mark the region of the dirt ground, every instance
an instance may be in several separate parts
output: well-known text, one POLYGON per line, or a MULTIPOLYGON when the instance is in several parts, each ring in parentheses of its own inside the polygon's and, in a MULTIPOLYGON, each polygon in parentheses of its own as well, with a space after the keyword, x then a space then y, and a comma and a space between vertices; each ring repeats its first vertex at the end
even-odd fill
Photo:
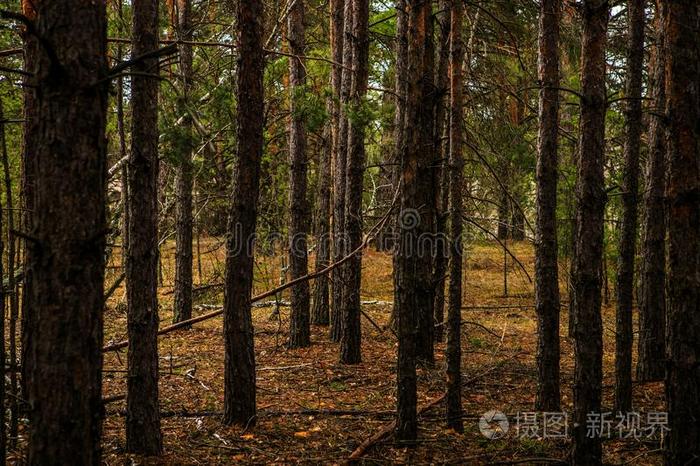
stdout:
MULTIPOLYGON (((104 425, 104 463, 109 465, 142 464, 214 465, 219 464, 281 464, 286 463, 331 464, 344 462, 356 447, 392 421, 395 408, 395 378, 396 336, 386 326, 392 306, 391 256, 368 250, 363 260, 363 310, 380 329, 363 316, 362 365, 348 366, 339 365, 339 345, 328 341, 326 327, 313 327, 311 348, 296 350, 286 349, 289 309, 283 306, 278 317, 273 316, 274 307, 253 308, 256 342, 258 422, 248 429, 223 427, 219 420, 223 407, 223 350, 221 317, 197 324, 192 330, 172 332, 159 340, 161 369, 160 392, 164 454, 158 458, 142 458, 126 454, 124 422, 126 375, 126 350, 104 355, 104 397, 109 399, 104 425)), ((462 343, 464 435, 445 428, 443 403, 437 403, 420 416, 419 442, 413 448, 396 443, 391 435, 369 448, 361 458, 367 464, 405 463, 420 464, 562 464, 570 447, 570 440, 520 435, 515 426, 518 414, 533 411, 536 381, 536 342, 533 285, 517 263, 507 261, 508 296, 504 296, 503 251, 496 243, 471 246, 466 255, 462 343), (478 426, 480 416, 491 409, 505 413, 512 426, 502 439, 485 438, 478 426)), ((659 438, 617 439, 604 441, 606 464, 661 464, 659 438)), ((210 240, 200 243, 201 267, 195 263, 195 283, 210 284, 222 281, 224 252, 220 241, 210 240)), ((444 343, 436 344, 436 367, 419 369, 419 409, 444 394, 444 343)), ((111 297, 105 317, 105 343, 123 340, 127 335, 123 287, 111 297)), ((567 307, 562 308, 562 408, 572 415, 573 348, 567 336, 567 307)), ((604 310, 605 351, 604 406, 612 411, 614 332, 614 308, 608 304, 604 310)), ((634 384, 635 411, 663 411, 663 388, 661 384, 634 384)), ((259 260, 256 293, 273 288, 279 281, 279 257, 259 260)), ((213 287, 196 292, 197 316, 222 303, 220 289, 213 287)), ((529 276, 533 276, 534 259, 531 244, 519 243, 511 248, 529 276)), ((161 327, 171 322, 172 286, 161 287, 161 327)), ((173 247, 169 244, 163 251, 163 284, 173 284, 173 247)), ((107 283, 120 274, 116 256, 107 283)), ((561 274, 564 278, 568 266, 562 262, 561 274)), ((562 286, 564 303, 566 286, 562 286)))

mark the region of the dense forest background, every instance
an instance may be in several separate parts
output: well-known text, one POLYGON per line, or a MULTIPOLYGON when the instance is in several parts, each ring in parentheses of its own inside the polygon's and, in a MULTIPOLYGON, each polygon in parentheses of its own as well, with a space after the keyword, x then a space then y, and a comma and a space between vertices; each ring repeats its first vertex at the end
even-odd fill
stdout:
POLYGON ((5 0, 0 5, 0 153, 2 157, 3 387, 2 451, 10 464, 108 464, 145 459, 163 464, 369 461, 376 462, 691 464, 699 460, 698 208, 699 6, 687 1, 435 0, 109 0, 104 2, 5 0), (653 435, 590 435, 590 414, 607 412, 629 423, 629 413, 665 420, 653 435), (569 430, 563 438, 520 434, 521 413, 568 413, 569 430), (489 409, 505 413, 517 430, 487 419, 498 435, 489 437, 478 423, 489 409))

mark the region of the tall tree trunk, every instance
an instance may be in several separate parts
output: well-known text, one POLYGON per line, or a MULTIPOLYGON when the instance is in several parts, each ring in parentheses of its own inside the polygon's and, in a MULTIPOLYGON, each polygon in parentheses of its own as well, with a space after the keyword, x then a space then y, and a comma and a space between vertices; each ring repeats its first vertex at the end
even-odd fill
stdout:
POLYGON ((535 407, 537 411, 558 411, 560 407, 560 345, 559 336, 560 298, 558 277, 557 230, 558 138, 559 110, 559 25, 561 13, 561 0, 543 0, 540 7, 539 28, 539 59, 538 73, 541 87, 539 93, 539 130, 536 180, 537 184, 537 226, 535 246, 535 303, 537 315, 538 335, 537 365, 538 369, 538 380, 535 407))
POLYGON ((697 283, 700 272, 700 160, 698 149, 700 138, 699 51, 700 38, 698 6, 695 2, 669 0, 664 3, 664 28, 666 64, 668 137, 669 179, 666 193, 669 219, 669 265, 668 354, 670 358, 666 373, 666 395, 670 429, 665 460, 666 465, 696 464, 700 455, 700 366, 700 288, 697 283))
MULTIPOLYGON (((346 111, 350 96, 352 65, 352 30, 354 1, 346 0, 343 6, 342 61, 343 65, 340 82, 339 107, 339 118, 337 138, 337 146, 334 151, 335 158, 333 172, 333 261, 338 262, 345 254, 345 204, 346 196, 345 192, 348 139, 348 117, 346 111)), ((332 341, 339 342, 341 338, 343 296, 344 284, 344 265, 332 270, 332 295, 329 336, 332 341)), ((334 22, 338 22, 336 12, 334 11, 334 22)))
MULTIPOLYGON (((400 184, 401 174, 401 162, 405 148, 405 104, 408 82, 406 75, 408 68, 407 60, 408 48, 408 37, 407 33, 408 19, 406 0, 396 0, 396 7, 397 13, 395 39, 396 43, 395 80, 396 105, 394 123, 394 164, 392 168, 392 186, 396 187, 400 184)), ((397 329, 398 313, 398 287, 396 271, 398 267, 397 254, 399 245, 397 236, 400 232, 400 226, 398 222, 399 212, 391 214, 389 229, 393 237, 392 276, 394 288, 394 298, 389 325, 392 329, 397 329)))
MULTIPOLYGON (((291 280, 295 280, 308 274, 307 239, 310 213, 307 198, 307 166, 305 117, 298 105, 304 97, 306 82, 305 64, 301 58, 305 53, 304 0, 297 0, 289 12, 287 34, 289 43, 290 53, 298 57, 289 60, 290 90, 290 111, 291 115, 289 133, 290 175, 290 236, 289 267, 291 280)), ((289 346, 293 348, 306 347, 310 345, 310 290, 308 281, 303 281, 291 288, 291 310, 289 346)))
POLYGON ((101 395, 103 300, 105 237, 106 127, 107 84, 102 80, 107 72, 106 51, 106 12, 104 2, 87 5, 84 1, 69 0, 60 2, 37 2, 37 34, 51 51, 32 56, 35 109, 27 137, 32 139, 31 173, 35 176, 35 196, 32 238, 34 245, 29 266, 33 275, 28 292, 32 308, 32 334, 28 351, 31 384, 29 388, 30 417, 28 465, 65 464, 101 465, 101 420, 103 409, 101 395))
POLYGON ((627 53, 626 100, 625 118, 626 136, 624 146, 624 172, 622 202, 623 206, 621 229, 619 238, 616 292, 617 304, 616 309, 615 410, 624 413, 632 411, 632 356, 633 334, 632 314, 634 285, 634 265, 637 230, 639 160, 642 126, 642 82, 644 51, 645 0, 628 0, 628 48, 627 53))
POLYGON ((193 80, 192 72, 193 58, 191 42, 193 35, 191 0, 177 0, 177 32, 179 40, 184 41, 179 45, 180 59, 179 63, 182 86, 182 95, 179 99, 179 110, 182 120, 180 126, 183 136, 180 144, 176 170, 176 187, 175 191, 176 203, 176 260, 173 321, 176 323, 192 318, 192 287, 193 279, 192 275, 193 255, 192 247, 193 225, 192 211, 193 171, 192 163, 193 141, 193 123, 190 109, 193 80))
POLYGON ((573 463, 579 465, 601 464, 601 438, 587 436, 587 414, 601 412, 602 368, 601 272, 603 248, 603 217, 606 198, 603 173, 606 99, 605 90, 605 53, 609 6, 608 0, 584 0, 582 12, 583 16, 581 63, 580 153, 577 174, 576 196, 577 200, 576 235, 573 270, 574 305, 574 347, 575 359, 574 392, 573 463))
MULTIPOLYGON (((362 202, 365 155, 364 139, 366 122, 362 111, 368 84, 369 62, 369 0, 353 0, 354 6, 352 36, 353 62, 353 70, 350 104, 354 115, 349 119, 348 132, 348 154, 346 167, 345 208, 345 232, 347 236, 346 253, 354 251, 360 247, 362 240, 362 202)), ((361 362, 361 307, 360 296, 362 256, 359 252, 348 261, 344 271, 345 285, 343 300, 340 358, 341 362, 347 364, 355 364, 361 362)))
POLYGON ((437 186, 437 168, 439 164, 437 160, 434 136, 435 126, 435 112, 436 92, 434 80, 434 50, 432 2, 423 2, 427 5, 421 7, 424 17, 425 34, 423 38, 423 51, 421 78, 422 94, 420 116, 420 124, 410 128, 420 134, 419 146, 421 153, 418 163, 418 189, 416 193, 421 202, 415 207, 419 215, 420 243, 417 253, 420 264, 417 273, 422 277, 419 281, 417 317, 418 332, 416 346, 416 357, 422 363, 430 365, 434 364, 434 304, 435 286, 433 272, 434 263, 436 206, 435 201, 437 186))
MULTIPOLYGON (((397 415, 396 436, 399 441, 414 441, 417 435, 416 400, 416 361, 418 345, 418 322, 419 306, 425 308, 427 298, 432 299, 431 286, 429 282, 430 266, 426 267, 425 254, 420 254, 419 243, 422 235, 426 234, 426 222, 420 221, 426 216, 418 210, 425 205, 420 177, 426 175, 419 172, 425 163, 420 159, 425 157, 421 145, 423 141, 421 132, 417 130, 423 122, 425 101, 423 79, 424 75, 425 43, 430 17, 430 3, 419 0, 407 0, 408 16, 407 34, 408 40, 405 105, 404 139, 401 143, 401 210, 398 221, 400 236, 395 268, 398 304, 397 308, 398 328, 397 389, 397 415)), ((430 254, 427 260, 430 265, 430 254)))
MULTIPOLYGON (((343 57, 343 2, 339 0, 330 0, 330 42, 333 65, 331 71, 331 79, 332 97, 328 98, 327 107, 330 117, 330 138, 326 140, 328 154, 322 157, 319 170, 319 182, 317 224, 317 235, 318 247, 316 259, 316 271, 326 268, 330 260, 331 248, 336 241, 331 242, 331 227, 330 220, 333 216, 331 201, 333 163, 337 162, 339 143, 339 103, 341 82, 343 69, 341 65, 343 57)), ((323 325, 329 324, 330 320, 329 285, 330 281, 327 274, 317 278, 315 283, 312 313, 312 323, 323 325)), ((337 340, 339 336, 340 325, 337 329, 337 340)))
POLYGON ((450 212, 450 235, 451 253, 449 265, 450 271, 447 318, 447 346, 446 350, 447 368, 447 387, 446 414, 448 427, 458 432, 463 431, 461 397, 461 315, 462 293, 462 240, 463 230, 462 207, 462 193, 464 162, 462 152, 463 91, 462 66, 464 53, 462 36, 463 8, 461 0, 451 0, 450 69, 449 156, 450 171, 449 175, 451 207, 450 212))
MULTIPOLYGON (((36 98, 31 76, 25 76, 23 80, 24 87, 23 96, 24 129, 22 139, 22 180, 21 193, 24 211, 23 220, 24 231, 33 231, 33 216, 35 200, 35 176, 34 172, 36 152, 34 135, 36 130, 36 98)), ((28 401, 32 370, 31 366, 32 360, 28 352, 32 345, 34 325, 35 306, 30 292, 32 285, 33 275, 29 265, 32 261, 32 255, 36 245, 29 241, 24 241, 24 249, 25 253, 23 269, 24 277, 22 290, 21 309, 22 316, 21 329, 21 343, 22 351, 21 358, 22 398, 28 401)), ((26 71, 34 74, 37 64, 37 38, 24 27, 22 34, 24 45, 24 66, 26 71)), ((41 0, 21 0, 22 14, 31 21, 36 21, 36 8, 41 0)))
MULTIPOLYGON (((159 82, 153 75, 159 75, 159 62, 157 57, 139 61, 134 67, 131 88, 132 123, 131 130, 132 138, 128 164, 129 198, 129 226, 126 268, 128 334, 130 343, 128 355, 127 406, 126 427, 127 451, 134 453, 154 455, 162 451, 158 394, 158 351, 157 344, 158 318, 157 276, 159 251, 158 246, 158 181, 159 171, 158 148, 158 96, 159 82)), ((139 56, 157 49, 159 45, 158 0, 133 0, 133 25, 132 56, 139 56)))
MULTIPOLYGON (((6 415, 5 402, 6 397, 5 390, 6 357, 5 348, 5 294, 4 287, 0 287, 0 309, 2 309, 2 318, 0 324, 0 382, 0 416, 0 461, 4 464, 6 459, 7 439, 5 424, 6 415)), ((5 122, 0 123, 0 150, 2 154, 3 161, 7 161, 8 157, 5 128, 5 122)), ((4 254, 4 242, 0 236, 0 277, 4 276, 3 265, 2 259, 4 254)), ((2 99, 0 99, 0 121, 4 121, 4 112, 2 99)), ((2 212, 3 208, 2 203, 0 203, 0 232, 2 232, 2 212)), ((15 274, 10 268, 10 278, 15 274)), ((15 365, 15 361, 11 359, 13 367, 15 365)), ((12 215, 11 209, 8 215, 12 215)), ((7 230, 11 235, 11 229, 7 230)))
POLYGON ((448 263, 448 254, 449 246, 446 245, 449 187, 448 159, 449 155, 449 142, 442 143, 446 132, 449 131, 449 117, 446 111, 448 103, 445 98, 449 86, 448 63, 450 55, 450 2, 446 0, 440 0, 436 17, 436 21, 439 28, 439 50, 437 54, 438 62, 435 72, 435 86, 436 96, 434 146, 438 155, 436 180, 437 186, 435 199, 436 225, 436 237, 434 267, 433 272, 434 276, 435 290, 433 310, 435 328, 434 341, 442 341, 444 330, 445 287, 448 263))
POLYGON ((638 293, 639 307, 639 327, 637 377, 639 381, 659 381, 664 379, 665 363, 666 296, 665 292, 666 270, 666 222, 665 187, 667 167, 666 158, 665 123, 662 115, 665 105, 665 81, 664 74, 665 62, 663 24, 661 9, 664 5, 657 0, 655 22, 655 45, 652 50, 649 87, 653 95, 653 112, 649 115, 648 142, 649 152, 646 171, 646 183, 644 201, 644 212, 640 285, 638 293))
POLYGON ((260 166, 263 150, 264 108, 263 76, 264 72, 263 35, 264 12, 261 0, 249 0, 237 3, 237 31, 239 39, 239 50, 237 88, 238 111, 237 116, 237 159, 228 229, 224 309, 225 364, 224 371, 224 410, 223 423, 228 424, 250 425, 255 422, 256 402, 254 338, 250 302, 253 283, 254 250, 252 240, 255 233, 259 192, 260 166))

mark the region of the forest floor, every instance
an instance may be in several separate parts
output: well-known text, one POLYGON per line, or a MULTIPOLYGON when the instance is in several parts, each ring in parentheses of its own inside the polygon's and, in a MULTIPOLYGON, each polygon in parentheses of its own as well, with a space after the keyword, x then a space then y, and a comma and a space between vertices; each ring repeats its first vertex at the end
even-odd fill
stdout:
MULTIPOLYGON (((274 307, 253 308, 256 344, 258 422, 253 428, 225 427, 219 422, 223 406, 223 345, 221 316, 195 325, 191 330, 173 332, 160 338, 160 396, 165 453, 160 458, 141 458, 126 454, 124 422, 126 379, 126 350, 105 354, 104 395, 108 400, 104 425, 104 463, 110 465, 137 464, 275 464, 288 463, 331 464, 345 461, 357 446, 392 422, 395 408, 395 362, 397 343, 394 333, 386 327, 392 306, 391 256, 371 250, 365 253, 363 263, 363 310, 380 329, 363 316, 362 364, 354 366, 339 365, 338 344, 329 342, 326 327, 313 327, 311 348, 295 350, 286 349, 289 307, 281 307, 279 317, 272 316, 274 307)), ((443 417, 444 403, 437 403, 420 415, 419 440, 413 449, 397 443, 390 435, 370 447, 361 458, 368 464, 406 463, 419 464, 563 464, 571 445, 569 439, 543 438, 541 426, 536 435, 523 435, 525 424, 515 427, 533 408, 536 383, 536 326, 533 285, 514 260, 507 261, 508 293, 504 296, 504 250, 494 243, 482 243, 468 248, 464 273, 464 299, 462 344, 464 435, 447 429, 443 417), (488 439, 479 431, 479 418, 489 409, 506 413, 511 427, 502 439, 488 439)), ((661 464, 658 438, 621 439, 616 434, 604 443, 605 464, 661 464)), ((436 344, 436 367, 419 369, 419 409, 444 394, 444 343, 436 344)), ((224 253, 222 242, 212 239, 201 242, 202 267, 195 266, 195 281, 206 284, 222 282, 224 253)), ((614 381, 614 307, 609 304, 604 308, 604 406, 611 410, 614 381)), ((573 363, 573 348, 567 334, 567 306, 562 307, 562 403, 571 424, 573 363)), ((127 336, 123 287, 111 297, 105 317, 105 343, 119 341, 127 336)), ((663 410, 663 384, 634 384, 635 409, 643 413, 663 410)), ((279 281, 279 258, 260 261, 255 293, 273 288, 279 281)), ((211 287, 196 292, 197 315, 223 303, 220 288, 211 287)), ((509 246, 532 278, 534 265, 533 247, 527 242, 509 246)), ((172 286, 161 287, 161 328, 171 321, 172 286)), ((170 244, 163 249, 163 264, 173 264, 174 249, 170 244)), ((162 283, 173 284, 173 269, 164 265, 162 283)), ((107 283, 119 274, 117 257, 107 283)), ((562 278, 568 268, 561 264, 562 278)))

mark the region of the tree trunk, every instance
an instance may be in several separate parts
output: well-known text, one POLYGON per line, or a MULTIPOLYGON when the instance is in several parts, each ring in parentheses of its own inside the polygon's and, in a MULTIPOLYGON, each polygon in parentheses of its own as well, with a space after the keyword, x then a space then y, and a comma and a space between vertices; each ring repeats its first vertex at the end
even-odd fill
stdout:
POLYGON ((35 108, 26 138, 32 139, 30 163, 35 186, 33 229, 30 234, 33 240, 30 268, 33 276, 28 292, 33 320, 28 352, 31 383, 29 387, 30 419, 28 465, 101 464, 101 420, 103 411, 101 389, 104 260, 106 227, 105 216, 107 83, 101 81, 107 72, 106 33, 107 23, 104 3, 89 4, 74 0, 59 2, 37 2, 37 35, 50 47, 51 53, 38 53, 32 57, 35 108))
MULTIPOLYGON (((182 95, 179 99, 179 111, 182 116, 182 122, 179 127, 183 134, 178 148, 179 152, 176 169, 176 187, 175 191, 176 203, 176 260, 173 319, 174 323, 190 319, 192 315, 192 267, 193 263, 192 240, 193 227, 192 208, 193 174, 192 159, 193 145, 192 118, 189 107, 193 82, 192 69, 193 64, 192 45, 183 42, 179 45, 180 57, 180 70, 182 85, 182 95)), ((177 0, 177 30, 178 38, 182 41, 191 42, 193 35, 191 0, 177 0)))
POLYGON ((581 63, 581 81, 580 152, 577 174, 576 196, 577 200, 576 235, 573 270, 574 305, 574 347, 575 359, 574 392, 573 463, 579 465, 601 464, 601 438, 587 436, 587 419, 588 413, 601 413, 602 366, 601 272, 603 247, 603 217, 606 198, 603 173, 606 99, 605 90, 605 52, 609 5, 608 0, 586 0, 583 4, 583 17, 581 63))
MULTIPOLYGON (((128 172, 129 182, 129 228, 126 266, 126 275, 128 310, 128 335, 131 342, 128 353, 127 409, 126 424, 127 450, 132 453, 154 455, 162 452, 162 443, 158 397, 158 353, 157 342, 158 320, 157 277, 158 265, 158 178, 159 174, 158 145, 158 96, 159 80, 143 74, 158 75, 159 71, 158 58, 151 58, 140 62, 134 66, 134 71, 142 74, 132 76, 131 94, 132 116, 132 141, 128 172)), ((138 56, 157 49, 159 45, 157 0, 134 0, 133 5, 133 33, 132 56, 138 56)))
POLYGON ((450 219, 450 237, 451 253, 449 265, 450 271, 447 318, 447 345, 446 349, 447 369, 447 383, 446 414, 448 427, 458 432, 463 432, 461 397, 461 315, 462 293, 462 240, 463 230, 462 207, 462 191, 464 162, 462 152, 462 128, 463 110, 462 81, 463 43, 462 36, 463 8, 461 0, 451 0, 450 78, 449 147, 450 177, 450 196, 451 200, 450 219))
MULTIPOLYGON (((6 371, 5 342, 5 304, 6 304, 4 287, 0 287, 0 309, 2 309, 3 317, 0 323, 0 382, 0 416, 0 461, 5 465, 6 455, 7 439, 5 427, 6 412, 5 407, 5 375, 6 371)), ((8 160, 8 155, 5 130, 5 124, 0 122, 0 151, 2 151, 2 157, 4 162, 8 160)), ((2 260, 4 253, 4 242, 0 236, 0 277, 4 277, 3 265, 2 260)), ((2 99, 0 97, 0 121, 4 121, 4 112, 2 99)), ((0 203, 0 232, 2 232, 2 212, 3 208, 2 203, 0 203)), ((15 274, 10 268, 10 278, 15 274)), ((9 215, 12 215, 12 211, 9 211, 9 215)), ((15 361, 11 359, 13 366, 15 361)), ((15 335, 11 335, 13 339, 15 335)), ((12 231, 8 229, 8 232, 12 231)))
POLYGON ((649 150, 644 201, 644 212, 640 285, 638 293, 639 309, 639 327, 637 377, 639 381, 659 381, 664 379, 665 369, 665 358, 666 298, 665 290, 666 270, 666 227, 665 180, 667 169, 665 139, 665 122, 661 116, 665 105, 665 91, 664 72, 665 62, 663 26, 661 11, 663 5, 657 0, 655 23, 656 34, 655 45, 652 50, 649 88, 653 94, 653 111, 649 116, 649 150))
POLYGON ((445 245, 448 211, 449 183, 448 163, 449 151, 449 143, 443 143, 445 132, 449 130, 449 117, 446 112, 447 104, 445 97, 448 91, 449 82, 448 69, 448 62, 450 54, 450 2, 446 0, 440 0, 436 17, 440 35, 439 43, 438 64, 435 73, 436 100, 435 119, 434 146, 439 157, 437 161, 437 173, 436 177, 437 187, 435 199, 436 223, 436 242, 434 264, 434 273, 435 292, 433 309, 435 329, 434 340, 438 342, 443 340, 444 323, 445 287, 448 262, 448 254, 449 246, 445 245))
MULTIPOLYGON (((301 58, 290 58, 289 63, 290 87, 290 111, 291 115, 289 131, 290 183, 290 227, 289 258, 290 279, 295 280, 308 274, 307 239, 310 213, 307 198, 307 166, 305 117, 298 105, 304 97, 306 82, 305 64, 301 58)), ((290 348, 308 347, 310 343, 310 290, 308 281, 303 281, 291 288, 290 348)), ((291 8, 288 18, 288 40, 291 54, 301 56, 305 54, 304 0, 297 0, 291 8)))
POLYGON ((694 2, 670 0, 663 3, 666 65, 668 138, 669 176, 667 191, 669 230, 669 268, 668 353, 670 358, 666 373, 666 394, 670 433, 667 439, 665 465, 694 464, 700 456, 700 367, 700 288, 697 283, 700 272, 700 161, 698 151, 700 120, 700 98, 697 84, 700 71, 698 47, 700 43, 698 5, 694 2))
MULTIPOLYGON (((34 172, 36 152, 34 135, 36 130, 36 99, 35 92, 32 86, 32 77, 26 75, 23 80, 24 87, 23 96, 24 129, 22 140, 22 180, 21 193, 24 209, 23 222, 24 231, 33 231, 33 216, 35 200, 35 176, 34 172)), ((22 350, 21 359, 22 398, 28 401, 32 370, 31 366, 32 360, 28 352, 32 345, 35 308, 30 291, 32 286, 32 272, 28 265, 32 262, 32 255, 36 245, 29 241, 24 241, 24 249, 25 253, 23 269, 24 275, 24 284, 22 288, 21 311, 22 315, 21 330, 21 344, 22 350)), ((25 70, 29 72, 35 72, 37 64, 37 40, 35 36, 27 31, 26 26, 22 33, 24 45, 24 58, 25 70)), ((21 0, 22 14, 31 21, 36 21, 36 8, 39 0, 21 0)))
MULTIPOLYGON (((408 46, 407 26, 408 22, 406 0, 396 0, 396 7, 397 13, 395 39, 396 43, 395 80, 396 104, 394 124, 394 165, 392 169, 392 186, 396 187, 400 184, 401 171, 400 166, 405 148, 405 103, 408 81, 406 75, 408 68, 407 62, 408 46)), ((398 287, 396 271, 398 267, 397 254, 399 245, 397 236, 400 232, 400 226, 398 222, 399 212, 391 214, 389 230, 393 236, 392 243, 392 249, 394 253, 392 257, 392 276, 394 288, 394 298, 389 325, 393 329, 397 329, 398 313, 398 287)))
POLYGON ((425 9, 421 5, 422 14, 426 17, 423 21, 425 28, 421 74, 422 98, 419 102, 422 106, 419 113, 420 123, 407 129, 418 132, 420 136, 419 145, 421 156, 418 160, 417 177, 418 188, 416 194, 420 202, 415 205, 416 212, 419 216, 419 246, 416 250, 417 258, 420 263, 417 272, 421 278, 418 282, 417 322, 418 330, 416 345, 416 357, 423 364, 432 365, 434 361, 434 304, 435 286, 433 272, 434 263, 436 206, 435 202, 437 187, 437 159, 434 140, 436 91, 434 81, 434 50, 432 2, 425 2, 425 9))
POLYGON ((424 75, 425 43, 430 17, 430 3, 419 0, 408 0, 406 4, 408 11, 407 35, 408 39, 405 106, 404 139, 401 143, 401 210, 398 222, 400 237, 396 260, 395 277, 397 288, 398 347, 397 370, 397 415, 396 436, 399 441, 414 441, 417 435, 416 400, 416 361, 418 345, 418 316, 420 306, 426 307, 427 298, 432 299, 431 286, 429 282, 430 266, 426 267, 425 254, 420 255, 419 244, 421 237, 426 231, 426 222, 421 221, 424 217, 418 209, 425 205, 419 177, 426 175, 419 172, 423 164, 421 158, 425 156, 420 145, 423 140, 421 132, 417 130, 423 122, 425 100, 423 80, 424 75))
POLYGON ((224 373, 224 410, 223 423, 228 424, 250 425, 255 422, 256 402, 254 337, 250 301, 253 284, 254 256, 254 238, 257 216, 257 208, 259 193, 260 165, 263 152, 264 104, 263 76, 264 72, 263 33, 264 14, 262 0, 249 0, 237 3, 237 32, 239 39, 239 50, 237 86, 238 111, 237 116, 237 167, 235 174, 228 230, 224 309, 225 362, 224 373))
MULTIPOLYGON (((332 96, 328 100, 327 106, 330 117, 330 139, 326 140, 328 155, 322 158, 319 170, 319 179, 317 231, 318 247, 316 261, 316 271, 328 266, 331 252, 330 248, 335 245, 335 240, 331 242, 331 227, 330 220, 333 214, 331 202, 331 182, 334 163, 338 162, 339 146, 339 115, 340 111, 339 100, 343 68, 339 65, 343 58, 343 2, 339 0, 330 0, 330 43, 332 59, 335 63, 331 70, 331 80, 332 96)), ((330 280, 326 274, 316 279, 312 312, 312 323, 326 325, 332 321, 336 328, 331 327, 331 340, 338 341, 340 334, 340 320, 330 318, 329 287, 330 280)), ((335 270, 331 276, 335 277, 335 270)))
POLYGON ((634 284, 634 263, 636 246, 638 195, 639 157, 642 127, 642 81, 644 53, 645 0, 628 0, 628 43, 626 88, 625 95, 627 99, 626 104, 625 119, 626 135, 623 152, 624 156, 624 172, 622 202, 623 208, 619 240, 616 292, 617 304, 616 309, 615 410, 622 413, 632 412, 632 350, 633 340, 632 315, 634 284))
MULTIPOLYGON (((353 72, 351 88, 351 106, 353 114, 349 119, 348 134, 348 155, 346 168, 345 231, 347 237, 346 254, 359 248, 362 242, 362 202, 365 155, 364 141, 366 121, 363 112, 364 100, 368 85, 369 63, 369 0, 354 0, 354 8, 352 36, 353 62, 353 72)), ((360 299, 362 256, 359 252, 348 261, 344 272, 345 286, 343 301, 343 323, 341 333, 341 349, 340 362, 346 364, 356 364, 361 362, 361 304, 360 299)))
POLYGON ((559 336, 560 298, 558 277, 557 230, 558 138, 559 110, 559 25, 561 13, 561 0, 543 0, 540 8, 539 29, 539 60, 538 73, 541 86, 539 93, 539 129, 536 179, 537 183, 537 226, 535 246, 535 305, 537 314, 538 336, 537 364, 538 370, 538 380, 535 410, 553 412, 560 410, 560 345, 559 336))
MULTIPOLYGON (((345 205, 346 195, 345 190, 348 141, 348 117, 345 111, 350 99, 352 52, 352 30, 354 1, 348 0, 343 4, 342 37, 342 58, 343 67, 341 72, 339 102, 340 100, 338 130, 336 147, 334 151, 335 158, 333 170, 333 261, 336 262, 342 259, 345 254, 345 205)), ((330 322, 330 340, 338 343, 341 338, 343 296, 344 284, 344 265, 332 270, 332 296, 330 322)), ((334 10, 334 21, 337 27, 340 27, 338 15, 334 10)))

